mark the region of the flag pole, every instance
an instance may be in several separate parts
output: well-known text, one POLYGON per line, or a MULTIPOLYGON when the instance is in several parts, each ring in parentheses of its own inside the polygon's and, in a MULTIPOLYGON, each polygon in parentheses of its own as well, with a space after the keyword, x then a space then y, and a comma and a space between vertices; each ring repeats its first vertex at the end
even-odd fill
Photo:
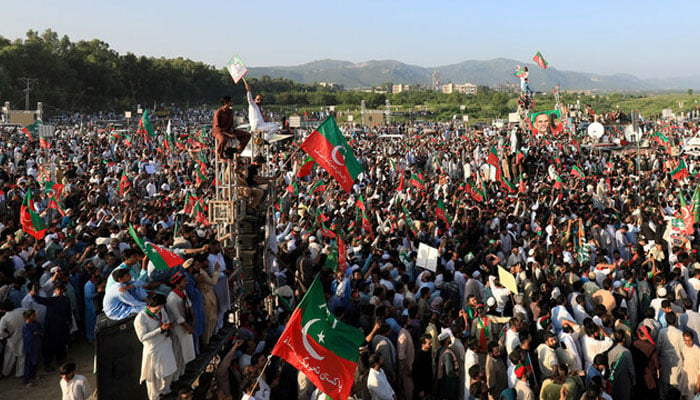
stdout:
POLYGON ((251 395, 254 395, 256 389, 258 385, 259 380, 261 379, 266 369, 270 363, 272 355, 268 355, 267 360, 260 373, 256 379, 251 391, 251 395))

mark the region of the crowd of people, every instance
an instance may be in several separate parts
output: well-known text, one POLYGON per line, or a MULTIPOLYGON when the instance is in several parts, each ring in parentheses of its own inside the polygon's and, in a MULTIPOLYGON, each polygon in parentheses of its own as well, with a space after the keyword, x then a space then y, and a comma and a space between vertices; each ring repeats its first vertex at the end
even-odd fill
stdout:
POLYGON ((302 173, 305 156, 292 141, 272 144, 265 157, 242 161, 237 171, 242 198, 255 210, 267 193, 273 221, 268 242, 270 288, 241 296, 240 271, 235 268, 234 251, 205 218, 206 202, 214 198, 213 166, 218 132, 199 132, 198 126, 216 121, 209 110, 171 110, 172 134, 167 135, 164 120, 156 135, 116 133, 97 122, 81 125, 69 117, 46 146, 37 146, 37 138, 17 130, 3 132, 5 143, 1 149, 0 244, 0 337, 4 338, 3 375, 20 377, 29 385, 41 366, 50 371, 57 367, 74 393, 87 393, 84 380, 74 378, 71 349, 76 340, 95 341, 95 323, 100 312, 113 321, 134 318, 134 329, 144 345, 141 379, 152 399, 172 391, 184 399, 299 399, 324 398, 303 374, 270 353, 298 302, 317 275, 323 283, 330 310, 341 320, 360 329, 366 337, 361 348, 352 393, 355 399, 563 399, 694 398, 700 389, 700 316, 698 311, 700 224, 686 221, 693 210, 697 161, 680 154, 674 143, 698 130, 696 124, 659 121, 650 127, 669 141, 653 141, 643 152, 587 150, 575 127, 583 120, 563 118, 560 125, 531 132, 529 126, 463 130, 446 123, 395 124, 390 127, 341 126, 363 170, 348 194, 319 166, 302 173), (171 386, 222 327, 232 299, 241 310, 238 329, 211 370, 200 376, 194 388, 171 386), (184 263, 165 270, 157 269, 135 237, 173 251, 184 263), (48 225, 40 240, 24 232, 19 218, 24 203, 48 225), (438 249, 435 268, 417 264, 420 243, 438 249), (348 249, 341 264, 330 257, 338 243, 329 230, 343 237, 348 249), (265 308, 265 298, 274 300, 273 310, 265 308), (677 175, 682 158, 687 171, 677 175))

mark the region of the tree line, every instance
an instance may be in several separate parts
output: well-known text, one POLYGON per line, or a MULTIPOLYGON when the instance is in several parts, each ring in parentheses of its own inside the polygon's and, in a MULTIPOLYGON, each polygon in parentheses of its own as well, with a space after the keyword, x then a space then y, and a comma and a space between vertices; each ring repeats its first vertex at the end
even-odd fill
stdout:
MULTIPOLYGON (((182 58, 171 59, 137 56, 131 53, 120 54, 103 41, 97 39, 75 42, 50 30, 39 33, 30 29, 24 39, 9 40, 0 36, 0 101, 11 101, 12 108, 19 109, 24 107, 25 78, 33 79, 30 108, 40 101, 45 103, 47 113, 133 110, 137 104, 172 103, 183 106, 217 106, 222 95, 231 95, 239 105, 244 102, 245 94, 243 85, 234 85, 227 71, 204 63, 182 58)), ((391 95, 391 83, 385 84, 386 93, 366 92, 324 87, 316 83, 304 84, 287 79, 264 76, 258 79, 247 79, 253 90, 264 95, 266 104, 288 108, 321 107, 330 105, 358 109, 363 99, 368 109, 383 108, 387 99, 393 105, 407 109, 428 106, 444 116, 465 113, 477 118, 504 117, 517 108, 517 93, 498 92, 485 87, 479 87, 476 96, 458 93, 446 94, 431 90, 415 90, 391 95)), ((545 97, 543 102, 551 102, 545 97)))

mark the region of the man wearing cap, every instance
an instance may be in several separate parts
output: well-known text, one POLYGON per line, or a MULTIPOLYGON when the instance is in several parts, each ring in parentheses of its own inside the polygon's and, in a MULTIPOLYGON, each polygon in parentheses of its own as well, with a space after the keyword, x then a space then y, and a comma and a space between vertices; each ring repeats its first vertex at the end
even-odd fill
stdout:
POLYGON ((440 348, 437 355, 437 363, 436 376, 438 383, 438 399, 456 399, 458 395, 458 385, 459 379, 460 363, 455 353, 450 348, 450 337, 449 333, 445 331, 438 335, 438 340, 440 344, 440 348))
POLYGON ((528 368, 521 364, 519 364, 515 367, 514 372, 518 380, 517 381, 514 388, 516 392, 516 396, 517 400, 535 400, 536 398, 533 391, 528 384, 528 380, 529 372, 528 368))
POLYGON ((173 344, 171 340, 171 324, 167 314, 163 309, 167 299, 161 294, 154 294, 149 296, 147 306, 138 313, 134 321, 134 329, 139 340, 143 345, 140 380, 140 384, 145 381, 149 400, 158 400, 161 394, 168 394, 170 390, 170 384, 175 377, 177 366, 173 350, 173 344))
POLYGON ((658 393, 659 357, 654 339, 653 340, 647 327, 642 324, 637 331, 637 338, 633 341, 631 350, 635 369, 636 383, 633 393, 635 399, 658 399, 658 393))
POLYGON ((177 371, 175 377, 178 378, 184 374, 186 365, 195 358, 193 335, 194 316, 192 310, 192 305, 190 300, 185 291, 187 281, 183 273, 178 271, 169 278, 169 284, 172 289, 167 298, 165 308, 168 315, 168 319, 172 322, 172 333, 173 349, 177 363, 177 371))

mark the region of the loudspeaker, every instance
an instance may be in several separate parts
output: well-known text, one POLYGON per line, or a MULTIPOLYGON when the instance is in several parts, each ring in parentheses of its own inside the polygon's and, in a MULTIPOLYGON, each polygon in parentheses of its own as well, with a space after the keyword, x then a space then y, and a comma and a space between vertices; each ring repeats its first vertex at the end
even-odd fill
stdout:
POLYGON ((97 381, 97 400, 119 400, 124 399, 147 400, 147 393, 145 384, 139 384, 140 376, 142 352, 143 346, 137 337, 133 324, 134 317, 119 321, 112 321, 102 314, 97 317, 96 328, 96 359, 97 381))

